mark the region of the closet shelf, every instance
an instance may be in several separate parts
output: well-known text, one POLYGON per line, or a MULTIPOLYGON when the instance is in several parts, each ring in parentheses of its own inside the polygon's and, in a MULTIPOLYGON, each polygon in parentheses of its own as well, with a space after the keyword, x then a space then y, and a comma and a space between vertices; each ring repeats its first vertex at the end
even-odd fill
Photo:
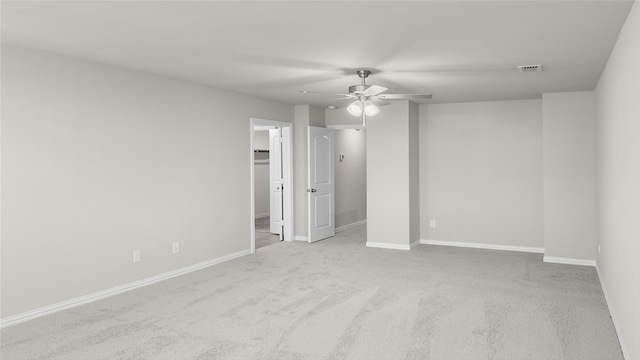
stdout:
POLYGON ((268 164, 269 162, 270 153, 268 149, 254 149, 254 164, 268 164))

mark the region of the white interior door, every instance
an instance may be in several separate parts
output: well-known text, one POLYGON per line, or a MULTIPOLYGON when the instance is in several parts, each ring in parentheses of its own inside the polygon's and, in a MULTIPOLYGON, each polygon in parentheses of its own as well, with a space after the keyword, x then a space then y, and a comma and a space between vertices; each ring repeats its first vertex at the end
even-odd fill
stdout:
POLYGON ((335 135, 333 129, 314 127, 310 126, 308 129, 308 191, 309 243, 321 240, 335 235, 335 185, 334 181, 335 177, 334 171, 335 161, 334 153, 335 145, 335 135))
POLYGON ((282 161, 282 137, 281 128, 269 129, 269 162, 270 194, 270 232, 276 234, 282 235, 283 215, 283 193, 282 188, 283 184, 282 161))

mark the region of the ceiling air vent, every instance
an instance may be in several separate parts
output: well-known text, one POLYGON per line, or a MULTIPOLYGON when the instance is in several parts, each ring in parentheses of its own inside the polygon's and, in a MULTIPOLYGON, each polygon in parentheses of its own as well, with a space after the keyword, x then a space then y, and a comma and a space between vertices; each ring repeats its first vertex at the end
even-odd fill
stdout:
POLYGON ((518 66, 519 71, 524 73, 525 72, 542 72, 543 70, 542 65, 540 64, 536 65, 526 65, 518 66))

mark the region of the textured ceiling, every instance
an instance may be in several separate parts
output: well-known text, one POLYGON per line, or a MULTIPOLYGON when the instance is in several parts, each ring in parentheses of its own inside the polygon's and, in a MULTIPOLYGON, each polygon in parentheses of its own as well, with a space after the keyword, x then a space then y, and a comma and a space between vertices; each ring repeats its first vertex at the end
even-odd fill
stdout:
POLYGON ((339 1, 259 2, 237 1, 135 1, 19 2, 1 1, 2 44, 38 49, 188 81, 290 104, 334 105, 340 107, 346 105, 330 95, 302 94, 300 90, 345 93, 349 85, 360 83, 354 71, 361 68, 374 70, 367 82, 394 88, 388 93, 431 93, 433 103, 540 98, 542 93, 593 90, 633 1, 339 1), (519 74, 516 65, 543 64, 544 72, 519 74))

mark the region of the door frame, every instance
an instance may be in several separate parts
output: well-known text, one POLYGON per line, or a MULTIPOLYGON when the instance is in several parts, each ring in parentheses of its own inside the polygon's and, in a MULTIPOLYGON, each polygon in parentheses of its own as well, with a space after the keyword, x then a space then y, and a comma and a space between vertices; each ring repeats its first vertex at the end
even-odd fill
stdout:
POLYGON ((282 152, 283 186, 284 186, 283 197, 283 240, 288 241, 293 241, 294 212, 293 209, 293 123, 250 117, 250 145, 249 149, 250 177, 250 195, 251 253, 255 253, 255 197, 254 152, 253 142, 254 128, 257 126, 270 126, 282 128, 283 147, 282 152))
MULTIPOLYGON (((283 132, 282 127, 268 127, 269 151, 269 198, 269 226, 271 234, 279 234, 281 241, 283 238, 283 204, 282 182, 283 170, 282 165, 283 161, 282 156, 282 149, 283 143, 282 134, 283 132), (280 194, 274 199, 276 193, 280 194)), ((254 126, 254 136, 256 131, 262 126, 254 126)))

